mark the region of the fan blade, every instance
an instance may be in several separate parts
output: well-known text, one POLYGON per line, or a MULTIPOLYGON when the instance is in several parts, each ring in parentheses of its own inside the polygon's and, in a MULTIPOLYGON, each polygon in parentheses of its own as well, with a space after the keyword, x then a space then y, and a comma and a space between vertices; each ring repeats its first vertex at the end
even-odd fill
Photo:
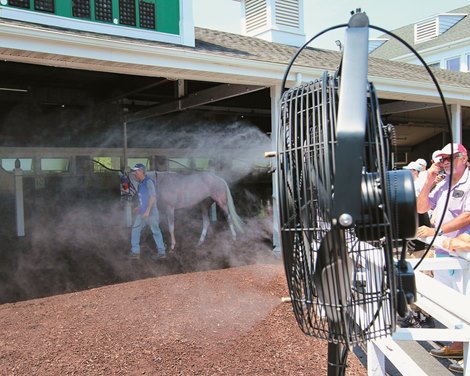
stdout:
POLYGON ((353 266, 352 261, 348 254, 344 232, 341 228, 332 228, 325 236, 322 240, 318 252, 314 275, 314 284, 320 301, 324 306, 327 317, 331 322, 338 323, 344 321, 344 314, 343 310, 348 304, 351 298, 352 291, 351 288, 353 272, 353 266))

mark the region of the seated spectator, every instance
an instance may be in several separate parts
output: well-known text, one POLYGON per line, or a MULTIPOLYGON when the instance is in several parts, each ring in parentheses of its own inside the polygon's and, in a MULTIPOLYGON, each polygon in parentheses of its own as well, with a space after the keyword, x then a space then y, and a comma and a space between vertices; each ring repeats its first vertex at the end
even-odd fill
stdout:
POLYGON ((412 173, 414 181, 416 181, 417 178, 421 168, 419 164, 418 163, 413 161, 414 162, 411 162, 407 165, 402 168, 408 170, 412 173))
MULTIPOLYGON (((470 233, 467 232, 458 236, 454 238, 451 238, 443 236, 437 238, 436 242, 441 244, 442 248, 444 248, 450 251, 466 251, 470 252, 470 233)), ((456 363, 450 365, 449 368, 452 372, 463 373, 464 369, 463 364, 463 358, 456 363)), ((454 350, 459 350, 459 346, 454 346, 454 350)), ((460 352, 458 351, 457 357, 460 357, 460 352)), ((448 353, 452 353, 449 347, 448 353)), ((463 343, 462 345, 462 355, 463 353, 463 343)))
MULTIPOLYGON (((470 200, 466 200, 470 193, 470 173, 467 167, 468 158, 466 148, 460 144, 447 144, 435 157, 441 157, 439 162, 434 162, 428 171, 426 180, 417 199, 417 207, 418 213, 424 213, 433 210, 433 221, 436 225, 442 222, 442 226, 437 230, 432 226, 420 226, 417 231, 417 237, 424 238, 444 234, 449 237, 456 237, 470 230, 470 200), (445 170, 445 180, 435 185, 435 179, 441 170, 445 170), (453 161, 452 166, 452 181, 450 180, 451 160, 453 161), (445 211, 447 200, 449 196, 447 209, 445 211)), ((434 278, 444 284, 461 292, 463 287, 463 276, 461 270, 450 271, 437 269, 434 273, 434 278)), ((449 346, 445 346, 440 349, 433 349, 430 353, 435 357, 459 359, 463 357, 463 344, 459 342, 453 342, 449 346)), ((445 257, 450 255, 443 247, 435 246, 435 257, 445 257)))

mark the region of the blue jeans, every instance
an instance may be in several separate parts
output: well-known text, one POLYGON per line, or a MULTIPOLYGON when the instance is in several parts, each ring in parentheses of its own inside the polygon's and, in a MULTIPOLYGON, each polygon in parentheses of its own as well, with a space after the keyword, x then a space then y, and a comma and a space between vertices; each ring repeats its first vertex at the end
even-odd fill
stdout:
POLYGON ((158 210, 152 210, 152 211, 148 218, 143 219, 141 214, 137 215, 134 222, 131 233, 131 252, 138 254, 140 253, 140 238, 142 229, 146 226, 150 226, 157 249, 160 256, 165 255, 165 248, 162 233, 159 227, 159 217, 158 210))

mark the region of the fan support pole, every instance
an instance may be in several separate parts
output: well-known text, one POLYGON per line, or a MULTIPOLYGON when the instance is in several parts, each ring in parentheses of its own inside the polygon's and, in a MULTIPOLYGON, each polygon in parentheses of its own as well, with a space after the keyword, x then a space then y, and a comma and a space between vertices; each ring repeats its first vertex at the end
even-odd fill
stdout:
MULTIPOLYGON (((337 220, 339 225, 345 227, 351 226, 360 215, 361 205, 362 154, 366 128, 367 104, 367 76, 368 54, 368 29, 369 21, 367 15, 358 10, 350 19, 345 34, 345 38, 342 68, 340 76, 340 92, 337 125, 337 144, 335 152, 335 198, 333 208, 333 218, 337 220), (352 160, 351 156, 358 156, 352 160)), ((346 364, 349 347, 338 341, 329 342, 328 349, 328 376, 343 376, 346 372, 346 364)))

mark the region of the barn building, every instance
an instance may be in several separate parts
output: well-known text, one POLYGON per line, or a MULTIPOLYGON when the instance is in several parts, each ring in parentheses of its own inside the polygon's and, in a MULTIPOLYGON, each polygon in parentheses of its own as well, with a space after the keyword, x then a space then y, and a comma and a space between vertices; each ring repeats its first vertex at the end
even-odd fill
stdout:
MULTIPOLYGON (((240 201, 251 202, 241 212, 247 216, 255 216, 264 211, 268 201, 276 208, 276 192, 272 191, 273 163, 263 157, 264 152, 275 149, 282 78, 289 62, 305 39, 301 1, 242 1, 244 35, 194 27, 192 1, 179 0, 0 0, 0 101, 2 109, 0 116, 0 171, 2 204, 5 215, 1 237, 16 239, 31 236, 31 223, 41 221, 41 209, 48 208, 59 213, 64 202, 78 198, 102 198, 111 195, 119 201, 119 184, 115 171, 142 161, 150 168, 182 171, 213 169, 234 186, 240 201), (22 181, 23 198, 22 207, 14 204, 15 184, 22 181), (23 214, 23 222, 17 220, 23 214)), ((450 140, 437 91, 424 68, 416 65, 370 57, 369 77, 379 93, 383 122, 395 125, 397 132, 397 151, 394 156, 396 164, 402 165, 419 157, 430 159, 431 153, 450 140)), ((470 76, 466 73, 436 69, 435 73, 446 99, 451 115, 455 140, 469 144, 470 135, 465 129, 470 117, 470 76)), ((287 77, 287 87, 316 79, 326 70, 334 72, 340 64, 341 52, 309 48, 302 52, 287 77)), ((53 239, 61 223, 47 224, 41 234, 53 239)), ((75 214, 69 213, 63 220, 74 222, 75 214)), ((274 230, 273 249, 280 250, 274 230)), ((89 213, 87 220, 96 220, 89 213)))

